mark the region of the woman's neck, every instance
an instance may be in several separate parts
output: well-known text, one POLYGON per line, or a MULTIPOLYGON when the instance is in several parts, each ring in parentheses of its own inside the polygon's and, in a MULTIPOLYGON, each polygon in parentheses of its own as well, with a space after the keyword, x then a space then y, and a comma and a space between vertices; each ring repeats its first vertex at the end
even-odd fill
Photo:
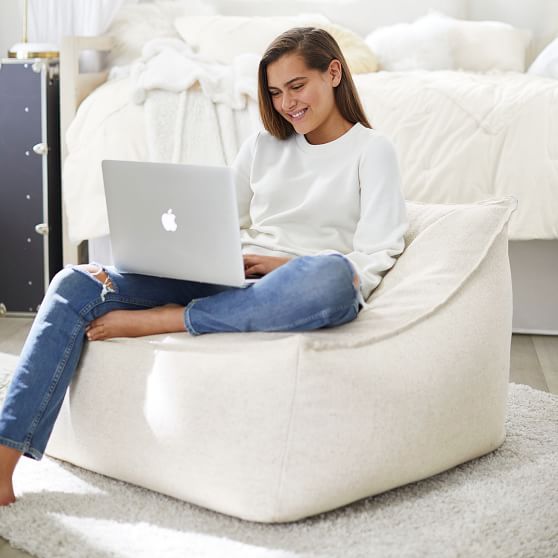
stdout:
POLYGON ((333 118, 324 123, 314 130, 306 134, 305 137, 308 143, 315 145, 328 143, 337 139, 343 135, 352 128, 354 124, 348 121, 339 114, 333 118))

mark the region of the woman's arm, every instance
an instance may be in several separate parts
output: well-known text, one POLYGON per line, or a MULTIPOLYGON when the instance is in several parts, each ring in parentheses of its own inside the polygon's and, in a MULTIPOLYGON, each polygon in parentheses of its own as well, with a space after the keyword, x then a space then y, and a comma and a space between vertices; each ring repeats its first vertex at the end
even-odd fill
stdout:
POLYGON ((250 211, 250 206, 253 195, 250 182, 251 169, 254 157, 255 147, 259 132, 248 137, 241 146, 231 166, 233 170, 235 183, 240 227, 242 229, 249 228, 251 224, 250 211))
POLYGON ((364 299, 368 298, 373 290, 378 286, 385 273, 394 265, 396 258, 405 249, 404 236, 409 226, 404 197, 401 190, 401 182, 398 158, 393 144, 384 136, 377 135, 371 138, 370 148, 366 150, 361 159, 359 169, 361 208, 360 218, 353 239, 353 251, 345 255, 354 266, 359 276, 361 292, 364 299))

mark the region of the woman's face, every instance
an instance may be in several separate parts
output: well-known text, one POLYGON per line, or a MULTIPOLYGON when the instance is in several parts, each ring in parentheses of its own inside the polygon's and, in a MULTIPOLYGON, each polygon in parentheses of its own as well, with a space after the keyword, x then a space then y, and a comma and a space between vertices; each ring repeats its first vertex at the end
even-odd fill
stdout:
POLYGON ((341 66, 338 60, 333 60, 325 72, 308 68, 300 55, 292 53, 283 56, 267 66, 267 72, 268 88, 275 110, 292 125, 297 133, 304 134, 309 142, 314 144, 325 143, 337 138, 347 130, 347 122, 341 115, 335 102, 334 89, 339 83, 341 78, 341 66))

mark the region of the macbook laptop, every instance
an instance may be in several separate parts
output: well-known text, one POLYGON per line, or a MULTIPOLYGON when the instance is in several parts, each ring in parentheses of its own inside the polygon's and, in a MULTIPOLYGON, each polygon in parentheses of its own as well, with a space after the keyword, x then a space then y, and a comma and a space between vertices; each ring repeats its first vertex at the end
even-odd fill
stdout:
POLYGON ((114 264, 121 271, 178 279, 240 287, 248 286, 259 278, 245 278, 241 246, 236 193, 232 169, 228 167, 179 164, 103 160, 102 168, 114 264))

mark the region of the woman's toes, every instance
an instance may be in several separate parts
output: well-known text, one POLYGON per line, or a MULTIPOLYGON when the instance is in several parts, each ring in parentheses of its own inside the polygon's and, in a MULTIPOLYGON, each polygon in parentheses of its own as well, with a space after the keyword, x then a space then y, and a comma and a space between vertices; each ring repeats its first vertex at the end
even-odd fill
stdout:
POLYGON ((97 318, 88 324, 85 329, 85 334, 88 340, 92 341, 99 340, 103 339, 104 329, 103 325, 99 323, 97 318))
POLYGON ((91 327, 86 333, 88 340, 93 341, 102 339, 103 335, 103 331, 102 327, 91 327))

